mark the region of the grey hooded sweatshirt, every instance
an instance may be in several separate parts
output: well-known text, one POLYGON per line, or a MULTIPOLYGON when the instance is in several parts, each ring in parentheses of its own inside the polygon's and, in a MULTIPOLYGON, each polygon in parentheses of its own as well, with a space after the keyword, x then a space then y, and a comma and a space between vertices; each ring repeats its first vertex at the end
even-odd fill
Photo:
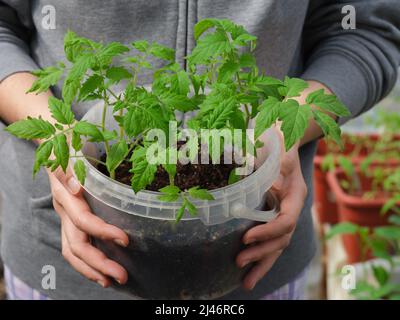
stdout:
MULTIPOLYGON (((194 45, 192 30, 196 22, 205 17, 229 18, 242 25, 258 37, 257 58, 259 66, 273 76, 281 78, 287 75, 320 81, 332 90, 351 111, 353 118, 365 112, 387 94, 394 85, 400 60, 400 4, 399 0, 206 0, 90 0, 0 0, 0 81, 14 73, 28 71, 63 61, 63 36, 70 29, 83 36, 102 42, 119 41, 126 43, 140 39, 154 40, 176 49, 178 62, 184 65, 184 57, 191 52, 194 45), (355 7, 356 29, 343 29, 341 20, 347 16, 341 10, 346 4, 355 7), (55 22, 53 30, 51 22, 55 22)), ((60 221, 53 208, 48 178, 43 170, 34 181, 31 173, 36 145, 15 138, 0 129, 0 186, 2 194, 3 225, 1 247, 2 259, 14 274, 32 287, 54 299, 127 299, 131 298, 112 289, 104 289, 80 275, 61 257, 60 221), (43 265, 53 265, 56 270, 56 290, 44 290, 41 285, 43 265)), ((250 293, 239 288, 224 298, 258 299, 292 280, 308 265, 314 254, 315 246, 311 213, 312 192, 309 192, 290 244, 269 272, 250 293)), ((314 140, 300 149, 302 170, 308 187, 312 191, 312 162, 316 145, 314 140)), ((78 119, 90 108, 91 104, 83 103, 73 107, 78 119)), ((60 86, 55 86, 52 91, 56 96, 60 96, 60 86)), ((148 77, 140 80, 145 83, 148 77)))

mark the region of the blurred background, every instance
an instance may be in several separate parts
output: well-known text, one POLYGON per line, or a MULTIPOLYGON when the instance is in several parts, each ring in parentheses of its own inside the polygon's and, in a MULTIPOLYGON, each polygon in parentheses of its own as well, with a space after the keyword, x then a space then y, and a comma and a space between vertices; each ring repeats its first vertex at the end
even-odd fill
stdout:
MULTIPOLYGON (((387 98, 369 112, 343 126, 343 149, 329 141, 321 140, 314 161, 314 183, 313 188, 314 196, 313 215, 315 223, 315 232, 318 239, 318 251, 312 263, 308 274, 307 299, 400 299, 400 84, 399 80, 397 86, 387 98)), ((0 299, 5 299, 5 294, 0 256, 0 299)), ((1 231, 1 209, 0 211, 0 233, 1 231)))

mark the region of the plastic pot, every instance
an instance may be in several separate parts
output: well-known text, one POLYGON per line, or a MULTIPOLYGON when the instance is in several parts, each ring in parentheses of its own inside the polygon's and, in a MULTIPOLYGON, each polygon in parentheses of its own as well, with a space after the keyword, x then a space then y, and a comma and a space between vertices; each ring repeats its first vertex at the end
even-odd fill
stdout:
MULTIPOLYGON (((327 181, 327 172, 323 170, 322 165, 325 156, 331 152, 328 147, 324 139, 318 142, 317 151, 314 160, 313 189, 314 187, 314 206, 319 222, 322 224, 326 223, 330 224, 334 224, 339 221, 337 204, 333 193, 330 186, 327 181)), ((348 155, 354 152, 355 144, 346 136, 344 136, 344 149, 336 155, 348 155)), ((356 155, 352 156, 351 160, 355 165, 359 165, 363 160, 368 155, 369 151, 366 147, 362 147, 356 155)), ((381 138, 379 134, 370 134, 365 135, 366 139, 373 141, 377 141, 381 138)), ((400 163, 397 159, 389 159, 385 161, 392 165, 400 163)), ((393 139, 400 140, 400 136, 395 136, 393 139)))
MULTIPOLYGON (((235 259, 238 253, 243 249, 242 238, 247 230, 262 221, 270 221, 277 215, 279 208, 276 200, 270 193, 266 193, 279 173, 280 159, 280 138, 275 130, 271 129, 267 132, 267 158, 257 171, 235 184, 211 191, 216 200, 210 201, 193 201, 198 209, 198 217, 184 216, 178 224, 174 221, 181 202, 166 203, 158 200, 158 192, 142 191, 135 194, 130 187, 113 180, 99 172, 91 163, 85 160, 87 175, 84 187, 86 198, 93 212, 107 222, 124 230, 130 238, 130 245, 126 248, 119 247, 112 242, 94 239, 92 243, 109 257, 124 266, 128 273, 128 281, 126 285, 113 284, 116 288, 126 291, 138 298, 151 299, 211 299, 220 297, 237 288, 248 268, 240 269, 236 266, 235 259), (267 207, 268 211, 261 211, 267 207)), ((98 158, 102 152, 100 145, 87 142, 82 150, 83 154, 98 158)), ((100 123, 102 107, 94 107, 82 118, 93 123, 100 123)), ((111 130, 116 127, 116 123, 108 111, 107 128, 111 130)))
MULTIPOLYGON (((358 225, 372 228, 380 226, 388 225, 388 217, 390 213, 383 215, 381 213, 381 209, 388 199, 386 196, 377 194, 374 199, 366 199, 361 196, 363 195, 351 195, 346 193, 340 185, 340 181, 347 178, 341 169, 336 169, 336 170, 327 174, 328 183, 335 196, 337 202, 339 218, 339 222, 351 222, 358 225)), ((355 263, 362 260, 360 242, 358 235, 343 235, 342 238, 347 257, 348 263, 355 263)), ((360 175, 360 171, 358 169, 356 174, 359 174, 361 182, 362 190, 368 190, 369 186, 369 180, 360 175)), ((368 253, 366 258, 369 259, 373 257, 368 253)))

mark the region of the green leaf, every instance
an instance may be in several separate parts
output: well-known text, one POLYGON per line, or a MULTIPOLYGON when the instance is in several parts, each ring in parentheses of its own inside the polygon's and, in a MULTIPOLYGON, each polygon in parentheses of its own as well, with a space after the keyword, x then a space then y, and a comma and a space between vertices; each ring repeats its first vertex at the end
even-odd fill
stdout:
POLYGON ((328 137, 332 138, 338 145, 342 145, 341 136, 341 132, 340 128, 336 122, 328 115, 318 110, 313 110, 313 113, 315 121, 316 121, 323 131, 325 136, 328 137))
POLYGON ((236 175, 235 170, 236 172, 236 169, 232 169, 232 171, 231 171, 229 176, 228 183, 230 185, 235 183, 241 180, 241 176, 240 175, 236 175))
POLYGON ((169 61, 174 61, 175 59, 175 50, 157 43, 153 43, 150 48, 150 54, 160 59, 166 60, 169 61))
POLYGON ((33 170, 33 176, 35 176, 39 170, 42 165, 46 162, 47 162, 51 154, 53 147, 53 142, 52 140, 48 140, 39 145, 35 152, 35 160, 33 170))
POLYGON ((104 80, 102 76, 95 74, 91 76, 85 81, 80 89, 80 92, 79 97, 81 100, 88 96, 90 94, 94 92, 94 91, 102 86, 104 80))
POLYGON ((106 77, 111 80, 115 83, 117 83, 124 79, 128 79, 132 78, 132 76, 130 72, 123 67, 112 67, 108 69, 106 73, 106 77))
POLYGON ((132 46, 139 51, 144 53, 147 52, 148 48, 149 48, 149 44, 147 40, 139 40, 132 43, 132 46))
POLYGON ((51 123, 47 121, 40 118, 39 119, 33 118, 28 117, 28 119, 22 120, 15 122, 8 126, 5 130, 17 137, 23 139, 31 140, 36 139, 44 139, 48 138, 55 133, 55 129, 51 123))
POLYGON ((199 189, 199 187, 195 186, 197 187, 193 187, 188 190, 189 194, 192 198, 203 200, 214 200, 214 198, 210 192, 209 194, 209 191, 205 189, 199 189))
POLYGON ((332 113, 338 116, 350 116, 351 114, 347 108, 339 101, 335 95, 329 94, 325 94, 324 89, 320 89, 311 93, 307 96, 306 101, 308 104, 312 104, 324 110, 332 113))
POLYGON ((65 80, 63 85, 62 92, 62 97, 65 103, 70 104, 72 104, 81 86, 80 81, 80 79, 76 79, 72 80, 73 79, 69 80, 65 80))
POLYGON ((230 119, 232 115, 235 111, 237 109, 236 100, 232 97, 222 102, 210 113, 205 117, 204 116, 204 121, 206 121, 206 125, 208 129, 220 129, 226 126, 227 121, 230 120, 230 119))
POLYGON ((79 134, 74 131, 73 130, 72 135, 71 144, 75 151, 80 151, 83 145, 82 143, 80 134, 79 134))
POLYGON ((51 112, 53 118, 62 124, 69 125, 73 123, 74 119, 74 115, 71 109, 71 106, 56 98, 52 96, 50 96, 48 100, 50 112, 51 112))
POLYGON ((359 226, 355 224, 348 222, 344 222, 334 225, 326 234, 326 239, 330 239, 338 235, 345 234, 357 234, 359 231, 359 226))
POLYGON ((385 226, 383 227, 377 227, 374 229, 374 233, 378 236, 388 240, 400 240, 400 227, 396 226, 385 226))
POLYGON ((339 167, 344 171, 346 175, 349 179, 353 179, 355 171, 354 165, 351 160, 348 157, 344 156, 339 156, 337 160, 338 162, 339 167))
POLYGON ((373 274, 375 278, 381 286, 385 285, 388 281, 389 279, 389 275, 386 269, 381 266, 372 265, 372 268, 373 274))
POLYGON ((182 218, 185 212, 186 204, 187 203, 183 202, 181 207, 178 210, 176 214, 176 222, 179 222, 182 218))
POLYGON ((224 53, 229 53, 232 49, 231 45, 226 37, 224 33, 216 32, 217 33, 208 34, 203 37, 198 41, 197 46, 193 49, 192 53, 188 58, 190 64, 202 64, 206 63, 209 59, 214 58, 224 53))
POLYGON ((273 97, 270 97, 264 101, 259 107, 260 111, 256 119, 255 130, 255 137, 256 139, 262 135, 266 129, 270 128, 279 118, 281 103, 279 100, 273 97))
POLYGON ((141 109, 137 108, 130 108, 123 117, 123 126, 127 135, 130 137, 134 137, 143 132, 146 127, 148 126, 148 122, 143 111, 141 109))
MULTIPOLYGON (((381 212, 385 214, 387 213, 394 208, 400 203, 400 194, 393 197, 386 201, 384 205, 381 210, 381 212)), ((400 225, 400 217, 392 215, 389 219, 391 219, 397 222, 392 222, 400 225)))
POLYGON ((46 92, 50 87, 56 85, 61 78, 64 72, 64 67, 65 66, 61 65, 58 67, 51 66, 41 70, 37 70, 32 72, 32 74, 39 78, 38 79, 34 81, 31 88, 27 91, 28 93, 32 92, 36 92, 38 94, 42 92, 46 92))
POLYGON ((188 74, 183 70, 181 70, 177 72, 176 77, 177 81, 176 90, 178 94, 185 96, 189 93, 190 87, 190 80, 188 74))
POLYGON ((169 186, 164 187, 158 190, 164 194, 158 197, 158 198, 163 201, 169 202, 173 202, 178 200, 180 192, 180 190, 178 187, 171 185, 167 185, 169 186))
POLYGON ((293 78, 285 77, 284 84, 284 92, 284 96, 288 98, 300 96, 300 95, 304 90, 305 89, 309 87, 308 83, 305 81, 301 79, 297 78, 293 78))
POLYGON ((96 142, 100 142, 104 140, 103 136, 99 129, 93 124, 85 121, 79 121, 74 127, 73 131, 78 134, 81 135, 85 136, 90 137, 90 141, 96 142))
POLYGON ((63 134, 57 134, 53 140, 54 148, 54 154, 56 158, 58 164, 60 165, 65 173, 68 165, 69 157, 69 148, 67 142, 66 136, 63 134))
POLYGON ((86 167, 83 161, 84 160, 79 159, 75 162, 74 167, 74 171, 76 175, 76 176, 81 184, 82 185, 84 185, 86 176, 86 167))
POLYGON ((146 157, 146 148, 142 147, 138 147, 133 153, 131 158, 133 167, 130 171, 133 175, 131 180, 131 184, 133 189, 136 193, 143 189, 153 181, 157 170, 157 165, 148 163, 146 157))
POLYGON ((248 67, 252 67, 256 65, 256 61, 254 55, 250 53, 246 52, 242 54, 239 59, 239 63, 240 67, 244 68, 248 67))
POLYGON ((108 172, 113 172, 122 162, 126 157, 128 154, 128 146, 125 140, 120 140, 111 146, 110 150, 107 156, 106 163, 107 168, 108 172))
POLYGON ((298 102, 290 98, 289 100, 282 102, 280 107, 279 116, 282 121, 281 131, 283 132, 285 145, 286 150, 288 150, 298 141, 302 138, 309 123, 309 119, 311 118, 312 114, 311 109, 309 105, 304 105, 300 106, 298 102))
POLYGON ((197 208, 196 208, 192 202, 191 202, 186 198, 185 197, 184 201, 186 205, 186 207, 188 210, 190 215, 192 216, 196 216, 198 212, 197 208))
POLYGON ((232 79, 232 78, 240 68, 238 63, 234 62, 235 61, 228 60, 220 67, 218 75, 218 82, 226 82, 232 79))
POLYGON ((98 52, 97 57, 97 58, 102 66, 107 66, 111 64, 113 58, 117 56, 130 51, 131 50, 127 47, 118 42, 112 42, 107 45, 98 52))
POLYGON ((215 26, 215 19, 204 19, 200 21, 194 26, 194 37, 196 41, 205 31, 215 26))

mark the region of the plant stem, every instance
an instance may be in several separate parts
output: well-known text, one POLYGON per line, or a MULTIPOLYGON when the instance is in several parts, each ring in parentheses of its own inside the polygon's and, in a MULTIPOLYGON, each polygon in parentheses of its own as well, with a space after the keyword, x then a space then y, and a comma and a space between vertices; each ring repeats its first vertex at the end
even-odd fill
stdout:
POLYGON ((100 160, 99 160, 96 158, 89 156, 83 156, 73 155, 75 156, 70 156, 70 158, 85 158, 89 160, 95 161, 95 162, 103 165, 106 166, 106 163, 100 160))

